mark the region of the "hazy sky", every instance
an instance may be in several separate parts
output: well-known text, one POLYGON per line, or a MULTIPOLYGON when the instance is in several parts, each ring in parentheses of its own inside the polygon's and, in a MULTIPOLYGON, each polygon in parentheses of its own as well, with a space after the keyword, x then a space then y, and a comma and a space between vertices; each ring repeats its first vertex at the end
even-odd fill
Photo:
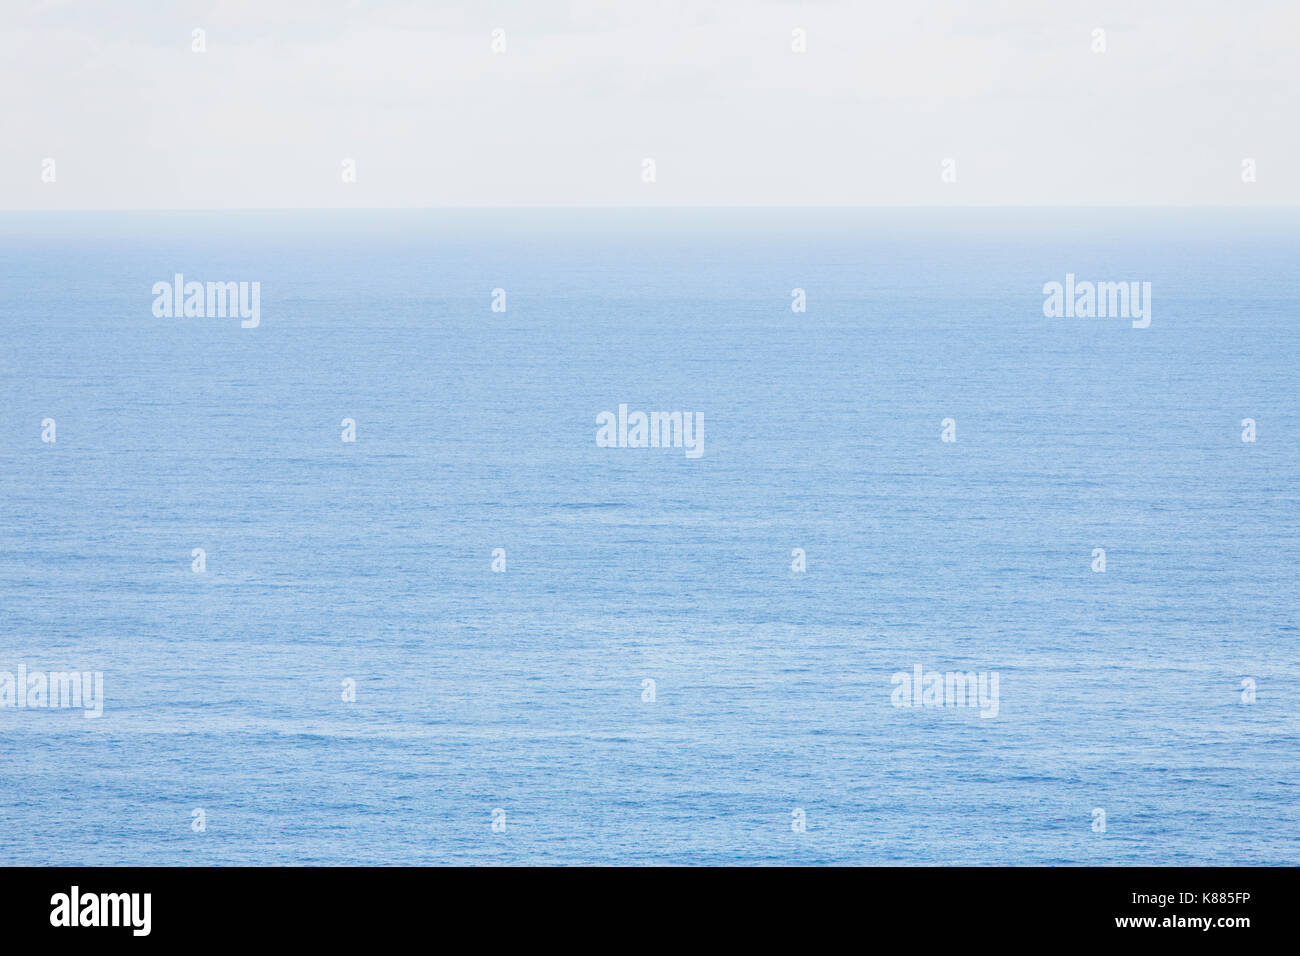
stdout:
POLYGON ((0 0, 0 208, 172 208, 611 205, 1300 204, 1300 1, 1096 0, 817 2, 626 0, 619 2, 371 2, 367 0, 116 0, 112 2, 0 0), (1257 183, 1242 183, 1244 158, 1256 160, 1257 183), (807 53, 792 52, 794 29, 806 30, 807 53), (956 182, 941 181, 943 159, 956 160, 956 182), (343 159, 355 159, 356 183, 342 182, 343 159), (194 29, 206 30, 206 53, 192 52, 194 29), (656 183, 641 180, 646 157, 655 159, 656 183), (1092 52, 1097 28, 1105 30, 1106 53, 1092 52), (41 181, 44 160, 54 159, 54 183, 41 181), (504 30, 506 52, 491 50, 496 29, 504 30))

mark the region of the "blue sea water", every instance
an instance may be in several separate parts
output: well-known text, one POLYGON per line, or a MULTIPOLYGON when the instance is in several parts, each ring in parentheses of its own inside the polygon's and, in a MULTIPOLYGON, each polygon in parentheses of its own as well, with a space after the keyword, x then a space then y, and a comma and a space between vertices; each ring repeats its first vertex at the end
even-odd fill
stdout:
POLYGON ((0 864, 1300 864, 1300 519, 1296 513, 1300 455, 1300 210, 685 210, 3 214, 0 231, 0 669, 103 671, 105 714, 0 707, 0 864), (1152 320, 1044 318, 1042 286, 1069 273, 1083 280, 1152 282, 1152 320), (596 414, 619 407, 701 412, 705 452, 596 447, 596 414), (154 317, 152 285, 181 272, 190 280, 261 282, 261 320, 154 317), (998 672, 1000 712, 892 706, 892 674, 924 669, 998 672), (206 549, 206 573, 191 571, 191 549, 206 549), (792 549, 806 549, 807 573, 792 572, 792 549), (791 311, 793 288, 806 289, 807 312, 791 311), (1242 419, 1257 421, 1258 441, 1242 442, 1242 419), (507 312, 491 311, 493 289, 507 290, 507 312), (41 442, 43 419, 57 421, 57 442, 41 442), (1091 571, 1093 548, 1106 549, 1106 573, 1091 571), (957 442, 940 441, 942 419, 955 420, 957 442), (507 571, 492 572, 492 549, 506 549, 507 571), (356 420, 356 443, 341 441, 343 418, 356 420))

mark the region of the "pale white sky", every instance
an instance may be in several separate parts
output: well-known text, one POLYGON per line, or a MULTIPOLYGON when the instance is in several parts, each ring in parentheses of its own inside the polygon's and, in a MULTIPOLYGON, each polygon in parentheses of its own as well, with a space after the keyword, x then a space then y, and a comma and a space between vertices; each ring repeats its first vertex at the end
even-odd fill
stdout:
POLYGON ((769 0, 575 2, 492 0, 470 3, 351 0, 49 0, 0 0, 0 209, 492 206, 1238 204, 1300 204, 1300 3, 1295 0, 936 0, 932 2, 773 2, 769 0), (1256 160, 1258 182, 1242 183, 1242 159, 1256 160), (806 30, 807 53, 791 52, 793 29, 806 30), (941 181, 941 161, 956 159, 957 182, 941 181), (343 158, 356 159, 356 183, 342 183, 343 158), (206 30, 206 53, 191 52, 193 29, 206 30), (492 30, 505 30, 506 53, 492 53, 492 30), (656 160, 656 183, 641 181, 645 157, 656 160), (1095 28, 1105 29, 1106 53, 1092 52, 1095 28), (54 159, 55 182, 42 182, 42 162, 54 159))

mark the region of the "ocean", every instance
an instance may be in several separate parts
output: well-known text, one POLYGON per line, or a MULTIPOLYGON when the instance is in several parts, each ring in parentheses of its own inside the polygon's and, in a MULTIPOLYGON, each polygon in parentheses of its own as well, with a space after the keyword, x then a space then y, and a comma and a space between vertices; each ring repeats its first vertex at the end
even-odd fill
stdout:
POLYGON ((0 671, 102 673, 102 716, 74 707, 0 705, 0 862, 7 864, 902 864, 1300 864, 1300 515, 1300 211, 1292 209, 991 209, 673 209, 0 214, 0 671), (1044 285, 1078 281, 1150 283, 1148 327, 1121 317, 1046 317, 1044 285), (180 274, 188 281, 260 283, 260 318, 156 316, 154 287, 180 274), (596 417, 619 407, 699 415, 699 457, 680 447, 601 447, 596 417), (918 669, 996 676, 996 707, 912 698, 898 682, 918 669))

